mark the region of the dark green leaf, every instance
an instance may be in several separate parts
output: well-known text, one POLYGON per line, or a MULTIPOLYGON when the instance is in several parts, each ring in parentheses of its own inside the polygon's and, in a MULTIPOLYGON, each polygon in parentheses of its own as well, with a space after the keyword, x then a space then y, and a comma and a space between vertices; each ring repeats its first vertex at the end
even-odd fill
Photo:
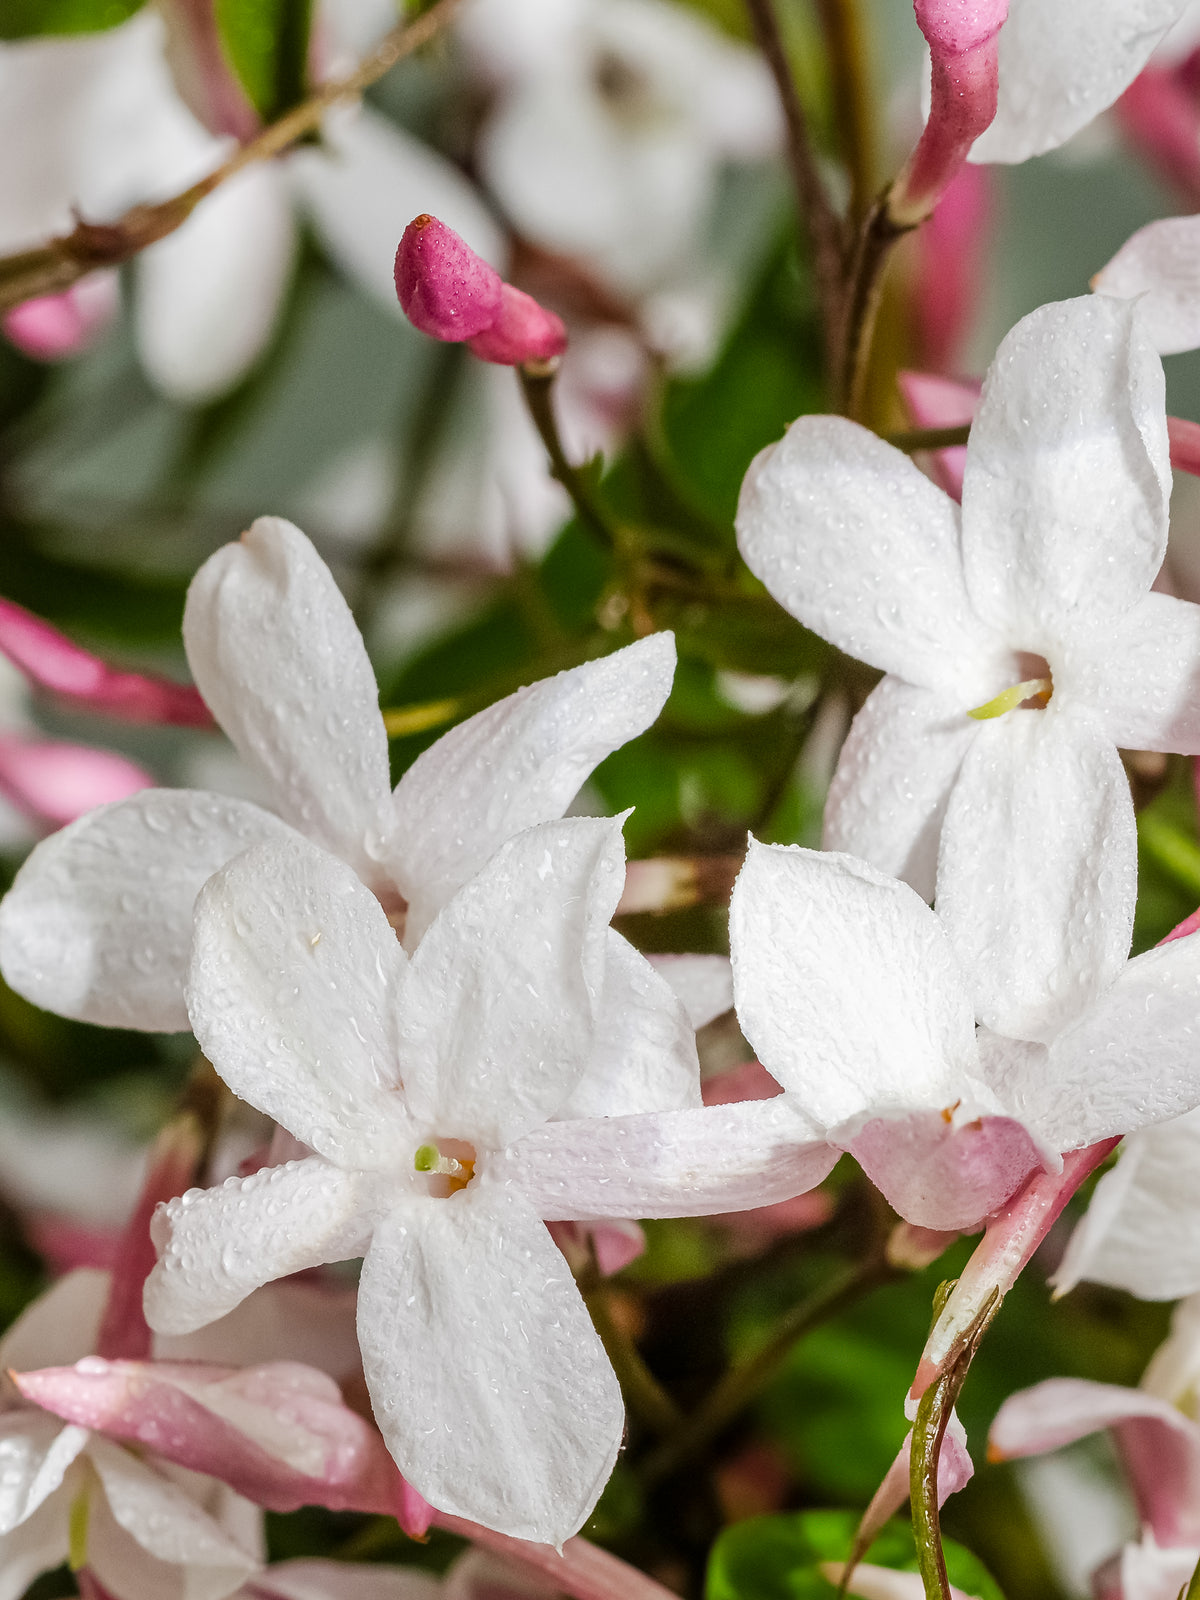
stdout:
POLYGON ((64 35, 97 32, 114 28, 127 20, 143 7, 145 0, 0 0, 0 39, 16 39, 44 35, 64 35))
POLYGON ((307 90, 307 60, 312 0, 216 0, 216 18, 224 51, 254 107, 269 122, 305 98, 307 90))

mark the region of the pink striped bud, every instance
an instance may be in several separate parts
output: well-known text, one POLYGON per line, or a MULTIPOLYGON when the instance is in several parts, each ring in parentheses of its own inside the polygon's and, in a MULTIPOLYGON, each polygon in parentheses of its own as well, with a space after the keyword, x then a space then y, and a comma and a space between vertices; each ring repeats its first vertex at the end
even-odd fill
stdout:
POLYGON ((394 264, 397 295, 409 320, 422 331, 444 342, 467 342, 478 358, 497 364, 514 365, 551 360, 561 354, 567 344, 563 321, 528 295, 508 284, 452 230, 429 214, 421 214, 405 229, 394 264))

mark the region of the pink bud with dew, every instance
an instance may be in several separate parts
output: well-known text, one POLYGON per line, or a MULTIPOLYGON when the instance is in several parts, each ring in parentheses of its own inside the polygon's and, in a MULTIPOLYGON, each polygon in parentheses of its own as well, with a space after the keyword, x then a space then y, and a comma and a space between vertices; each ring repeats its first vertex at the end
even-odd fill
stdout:
POLYGON ((887 205, 889 218, 899 227, 914 227, 928 216, 966 160, 973 143, 989 126, 996 115, 998 88, 998 35, 1008 13, 1008 0, 915 0, 916 19, 930 47, 932 62, 931 113, 918 144, 890 190, 887 205))
POLYGON ((478 357, 489 362, 511 365, 550 360, 562 353, 567 337, 562 321, 523 292, 510 285, 457 234, 434 217, 424 213, 407 226, 395 258, 395 281, 398 298, 409 320, 422 331, 444 342, 467 342, 478 357))
POLYGON ((115 273, 105 272, 90 275, 61 293, 41 296, 20 303, 5 314, 0 325, 9 341, 33 360, 49 362, 65 359, 82 352, 108 325, 115 313, 119 297, 115 273))

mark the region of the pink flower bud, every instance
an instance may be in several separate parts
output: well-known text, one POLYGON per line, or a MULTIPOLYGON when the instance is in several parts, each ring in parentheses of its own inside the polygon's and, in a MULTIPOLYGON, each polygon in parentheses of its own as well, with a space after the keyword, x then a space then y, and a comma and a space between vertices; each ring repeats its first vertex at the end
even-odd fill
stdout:
POLYGON ((528 362, 550 360, 562 354, 567 344, 566 329, 561 319, 528 295, 504 282, 502 290, 500 311, 495 323, 468 341, 472 351, 478 358, 497 364, 518 365, 528 362))
POLYGON ((85 349, 111 321, 119 301, 115 273, 104 272, 91 275, 61 293, 41 296, 23 302, 6 313, 2 320, 3 332, 12 344, 34 360, 50 362, 69 358, 85 349))
POLYGON ((1175 67, 1147 66, 1123 94, 1113 109, 1124 131, 1136 150, 1161 174, 1192 207, 1200 203, 1200 99, 1195 84, 1198 52, 1175 67))
POLYGON ((917 236, 913 306, 922 365, 935 373, 953 370, 980 302, 986 273, 988 237, 992 218, 992 173, 989 167, 969 164, 962 166, 940 198, 930 219, 917 236))
POLYGON ((400 303, 410 321, 422 331, 444 342, 466 341, 490 328, 500 315, 503 283, 498 273, 449 228, 429 214, 421 214, 405 229, 395 260, 395 286, 400 303))

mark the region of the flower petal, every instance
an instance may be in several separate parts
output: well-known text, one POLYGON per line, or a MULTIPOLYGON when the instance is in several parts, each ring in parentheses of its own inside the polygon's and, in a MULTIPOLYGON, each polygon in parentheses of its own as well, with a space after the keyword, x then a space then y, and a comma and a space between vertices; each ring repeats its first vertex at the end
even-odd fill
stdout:
POLYGON ((1145 1300, 1170 1300, 1200 1291, 1200 1232, 1195 1225, 1200 1206, 1200 1115, 1200 1110, 1131 1135, 1124 1143, 1115 1168, 1100 1178, 1083 1219, 1078 1223, 1054 1280, 1060 1294, 1084 1280, 1121 1288, 1145 1300))
POLYGON ((36 1577, 57 1567, 66 1560, 69 1547, 70 1495, 55 1495, 45 1502, 27 1519, 9 1532, 0 1535, 0 1600, 20 1600, 36 1577))
POLYGON ((22 1407, 0 1416, 0 1534, 7 1534, 23 1523, 59 1488, 68 1469, 89 1441, 87 1427, 66 1426, 56 1417, 35 1409, 22 1407))
POLYGON ((1054 680, 1070 695, 1086 702, 1093 710, 1097 722, 1120 748, 1200 754, 1200 605, 1152 591, 1109 633, 1103 653, 1090 649, 1067 651, 1054 680))
POLYGON ((963 974, 936 917, 913 891, 852 857, 753 842, 731 898, 730 927, 735 993, 742 1030, 763 1064, 821 1127, 829 1128, 856 1117, 922 1108, 938 1111, 962 1099, 978 1067, 973 1017, 963 974))
POLYGON ((235 385, 262 355, 273 332, 296 252, 296 232, 282 174, 273 163, 254 163, 209 194, 180 228, 143 251, 137 260, 136 326, 140 357, 152 381, 168 397, 189 404, 213 399, 235 385))
POLYGON ((377 1420, 401 1470, 432 1505, 519 1538, 559 1545, 584 1522, 608 1477, 620 1444, 624 1418, 620 1390, 564 1259, 525 1200, 492 1185, 442 1201, 416 1199, 396 1209, 378 1229, 363 1266, 359 1302, 359 1339, 377 1420))
POLYGON ((282 814, 301 832, 368 873, 373 866, 365 850, 367 832, 382 820, 390 788, 387 742, 379 711, 375 679, 357 626, 327 567, 299 529, 280 518, 262 517, 237 541, 221 548, 200 568, 189 589, 183 628, 190 667, 204 698, 243 757, 268 778, 282 814))
POLYGON ((231 1089, 330 1160, 351 1168, 384 1164, 395 1158, 395 1137, 408 1124, 399 1088, 399 1046, 394 1007, 406 957, 379 903, 346 864, 295 834, 285 840, 246 851, 208 881, 197 902, 188 998, 192 1025, 202 1048, 231 1089))
POLYGON ((806 416, 793 423, 779 443, 756 456, 743 482, 737 515, 738 544, 748 565, 792 616, 846 652, 915 684, 970 696, 975 674, 992 643, 972 612, 963 578, 958 507, 902 453, 859 425, 838 417, 806 416))
POLYGON ((651 954, 646 957, 683 1005, 687 1018, 693 1029, 698 1030, 733 1008, 732 975, 729 960, 725 956, 710 954, 651 954))
POLYGON ((1200 345, 1200 216, 1162 218, 1136 231, 1092 281, 1094 292, 1123 299, 1140 297, 1139 308, 1148 334, 1161 355, 1190 351, 1200 345))
POLYGON ((609 922, 625 880, 621 820, 577 818, 529 828, 502 846, 485 868, 460 889, 435 919, 411 958, 396 1000, 406 1099, 414 1120, 436 1133, 498 1149, 554 1113, 570 1096, 590 1059, 609 946, 609 922))
POLYGON ((841 751, 826 802, 823 845, 826 850, 846 852, 909 884, 928 901, 934 896, 939 838, 949 793, 979 725, 963 714, 962 704, 889 676, 876 687, 856 716, 841 751))
POLYGON ((1066 0, 1011 0, 1008 19, 999 36, 1000 88, 996 118, 971 150, 972 161, 1016 163, 1060 146, 1114 102, 1145 65, 1153 49, 1184 9, 1184 0, 1095 0, 1083 11, 1066 0))
POLYGON ((646 729, 659 714, 670 692, 675 664, 674 635, 663 631, 600 659, 527 686, 451 730, 417 760, 397 785, 394 798, 394 823, 386 863, 409 902, 406 942, 410 950, 450 896, 519 830, 561 817, 580 786, 602 759, 646 729))
POLYGON ((161 1031, 185 1031, 189 1026, 183 993, 196 895, 209 876, 247 846, 291 833, 277 818, 248 802, 199 791, 145 790, 125 800, 96 810, 39 844, 27 860, 0 907, 0 967, 8 984, 30 1001, 63 1015, 98 1024, 161 1031))
POLYGON ((584 1074, 556 1113, 560 1117, 603 1117, 680 1109, 701 1104, 700 1073, 693 1026, 673 990, 652 964, 611 928, 607 936, 604 982, 593 1043, 584 1074))
POLYGON ((1097 652, 1107 647, 1107 630, 1143 599, 1164 558, 1171 479, 1161 362, 1130 303, 1092 296, 1044 306, 1023 319, 1004 339, 989 371, 968 447, 962 501, 963 555, 967 587, 975 609, 1019 649, 1053 657, 1069 640, 1097 652))
POLYGON ((159 1210, 152 1225, 161 1258, 145 1284, 146 1319, 157 1332, 181 1335, 219 1319, 262 1284, 298 1271, 362 1255, 370 1236, 370 1223, 363 1215, 356 1179, 316 1156, 273 1168, 265 1168, 244 1179, 232 1178, 219 1188, 190 1191, 159 1210))
POLYGON ((540 1216, 563 1221, 614 1218, 676 1217, 722 1214, 786 1200, 817 1186, 831 1171, 839 1155, 785 1095, 770 1099, 634 1116, 546 1122, 510 1147, 492 1173, 526 1198, 540 1216))
POLYGON ((66 1364, 93 1352, 109 1295, 110 1274, 97 1268, 80 1268, 68 1273, 28 1306, 8 1329, 0 1343, 0 1370, 66 1364))
MULTIPOLYGON (((302 1559, 274 1564, 254 1581, 254 1600, 438 1600, 443 1588, 441 1580, 431 1573, 412 1567, 363 1566, 317 1559, 302 1559)), ((487 1590, 489 1600, 498 1600, 493 1586, 487 1590)), ((522 1593, 528 1599, 528 1588, 522 1593)))
POLYGON ((1121 971, 1129 946, 1136 889, 1136 835, 1128 783, 1115 749, 1086 710, 1052 700, 1044 711, 1018 710, 982 724, 951 794, 943 827, 938 872, 938 912, 957 953, 972 979, 977 1016, 996 1032, 1022 1039, 1049 1039, 1072 1020, 1121 971))

